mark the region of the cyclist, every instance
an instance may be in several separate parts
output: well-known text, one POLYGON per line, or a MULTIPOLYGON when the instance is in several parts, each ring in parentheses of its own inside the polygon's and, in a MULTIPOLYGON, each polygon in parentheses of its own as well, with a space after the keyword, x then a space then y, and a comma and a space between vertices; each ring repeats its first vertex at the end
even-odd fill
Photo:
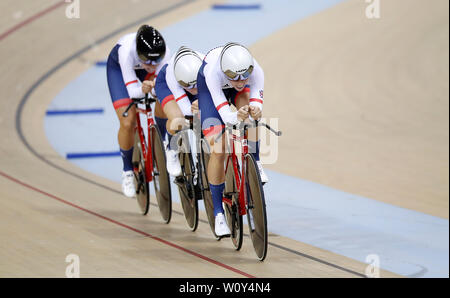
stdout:
MULTIPOLYGON (((225 152, 224 148, 225 138, 222 134, 222 142, 215 144, 214 141, 221 131, 225 124, 235 124, 248 118, 257 120, 261 118, 263 100, 264 74, 262 69, 245 46, 237 43, 227 43, 226 45, 213 49, 207 54, 199 71, 197 81, 199 96, 199 107, 201 114, 202 129, 205 136, 212 146, 211 154, 207 171, 214 208, 215 222, 215 232, 217 236, 224 236, 229 235, 230 231, 226 223, 222 204, 225 176, 224 164, 225 158, 225 152), (237 112, 231 110, 230 103, 235 105, 237 112)), ((249 133, 249 150, 256 159, 262 182, 267 183, 268 179, 259 160, 259 142, 256 135, 256 130, 252 129, 249 133)))
MULTIPOLYGON (((167 162, 167 170, 169 174, 175 177, 181 175, 181 169, 176 146, 176 140, 172 140, 172 137, 178 129, 182 128, 186 121, 184 115, 191 115, 198 111, 198 105, 197 88, 196 84, 198 71, 202 64, 204 54, 194 51, 187 47, 182 46, 173 57, 169 60, 168 64, 163 66, 156 80, 155 91, 165 115, 167 115, 166 124, 161 122, 160 128, 164 126, 167 130, 162 130, 163 134, 167 131, 168 139, 168 150, 166 150, 167 162)), ((165 120, 161 119, 159 121, 165 120)))
MULTIPOLYGON (((107 77, 108 85, 114 108, 120 123, 120 128, 118 132, 118 139, 121 155, 123 160, 122 189, 125 196, 130 197, 135 196, 134 176, 133 171, 132 158, 136 120, 136 108, 132 107, 127 117, 123 117, 122 115, 128 105, 132 102, 131 98, 141 98, 147 93, 154 93, 154 78, 157 76, 163 65, 167 63, 170 53, 161 34, 154 28, 148 25, 142 25, 137 32, 128 34, 119 39, 117 43, 110 53, 107 62, 107 77)), ((155 116, 163 118, 165 117, 158 103, 155 109, 155 116)))

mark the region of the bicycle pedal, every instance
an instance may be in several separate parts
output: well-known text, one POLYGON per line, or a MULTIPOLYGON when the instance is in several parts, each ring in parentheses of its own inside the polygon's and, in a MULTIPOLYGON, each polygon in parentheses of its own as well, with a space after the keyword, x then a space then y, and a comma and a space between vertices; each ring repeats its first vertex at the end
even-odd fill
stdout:
POLYGON ((219 239, 217 240, 221 240, 223 238, 230 238, 231 236, 231 234, 226 234, 228 235, 218 236, 219 239))
POLYGON ((185 182, 185 180, 183 176, 177 176, 179 177, 175 177, 174 182, 177 186, 182 187, 184 186, 185 182))

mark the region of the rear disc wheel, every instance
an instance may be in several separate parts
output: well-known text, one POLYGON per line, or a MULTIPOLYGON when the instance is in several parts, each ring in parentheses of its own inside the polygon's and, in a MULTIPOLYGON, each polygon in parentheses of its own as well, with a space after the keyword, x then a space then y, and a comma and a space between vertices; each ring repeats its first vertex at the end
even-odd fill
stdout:
POLYGON ((259 171, 256 165, 256 161, 252 155, 248 153, 245 160, 247 167, 247 217, 249 228, 250 237, 252 241, 254 249, 259 260, 263 261, 267 255, 268 239, 267 222, 266 207, 263 188, 260 177, 259 171))
POLYGON ((193 179, 191 159, 189 153, 180 153, 180 162, 182 170, 182 176, 175 178, 181 182, 178 186, 179 190, 180 198, 186 221, 191 231, 195 231, 198 226, 198 203, 195 194, 195 190, 193 182, 193 179))

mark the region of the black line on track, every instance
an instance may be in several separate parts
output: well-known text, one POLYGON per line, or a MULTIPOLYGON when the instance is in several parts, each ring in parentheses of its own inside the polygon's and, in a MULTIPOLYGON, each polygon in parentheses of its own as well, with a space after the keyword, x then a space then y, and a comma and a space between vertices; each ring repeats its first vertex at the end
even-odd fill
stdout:
MULTIPOLYGON (((79 50, 55 66, 47 72, 30 87, 22 98, 17 109, 15 119, 17 132, 21 141, 30 152, 39 159, 50 166, 63 172, 86 182, 97 186, 109 191, 122 195, 120 191, 86 178, 82 176, 61 167, 53 163, 40 154, 29 144, 24 135, 21 123, 22 113, 26 103, 35 89, 57 71, 70 62, 91 49, 97 45, 102 43, 119 33, 132 27, 136 26, 149 20, 162 15, 182 6, 194 1, 196 0, 186 0, 159 11, 140 19, 137 21, 126 25, 106 35, 98 40, 93 44, 87 46, 79 50)), ((294 250, 274 243, 268 242, 269 245, 293 254, 304 257, 317 262, 360 277, 366 277, 364 274, 339 266, 317 258, 294 250)), ((173 210, 172 212, 184 217, 184 213, 173 210)), ((208 221, 199 219, 200 222, 208 224, 208 221)), ((149 203, 154 206, 158 205, 154 203, 149 203)))

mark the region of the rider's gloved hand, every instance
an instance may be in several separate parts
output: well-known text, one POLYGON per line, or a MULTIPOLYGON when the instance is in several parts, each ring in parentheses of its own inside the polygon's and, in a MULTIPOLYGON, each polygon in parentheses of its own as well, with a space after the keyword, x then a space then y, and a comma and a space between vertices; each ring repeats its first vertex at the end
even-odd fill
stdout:
POLYGON ((253 106, 249 106, 249 111, 251 118, 255 120, 259 120, 260 119, 262 115, 262 111, 259 107, 253 106))
POLYGON ((142 91, 144 94, 149 93, 151 93, 152 89, 153 89, 155 84, 154 81, 146 80, 142 82, 142 91))
POLYGON ((191 112, 194 114, 198 112, 199 110, 198 104, 198 100, 196 100, 192 103, 191 108, 191 112))
POLYGON ((242 122, 243 121, 248 118, 249 114, 249 106, 247 105, 245 105, 238 110, 237 115, 237 119, 242 122))

